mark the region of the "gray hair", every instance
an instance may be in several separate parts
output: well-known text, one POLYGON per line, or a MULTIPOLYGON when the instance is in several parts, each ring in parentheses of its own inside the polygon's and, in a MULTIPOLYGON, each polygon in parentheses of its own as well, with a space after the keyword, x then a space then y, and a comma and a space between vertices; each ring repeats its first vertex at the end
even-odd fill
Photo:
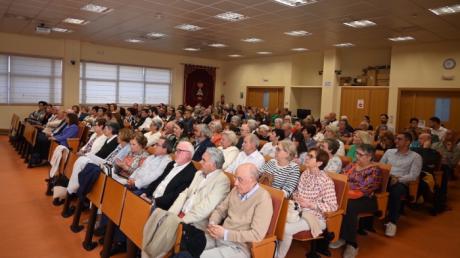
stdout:
POLYGON ((235 122, 233 121, 240 123, 241 123, 241 118, 237 115, 235 115, 231 117, 231 122, 235 122))
POLYGON ((259 130, 269 131, 269 127, 267 125, 263 124, 259 126, 259 130))
POLYGON ((255 134, 250 134, 247 136, 245 137, 250 137, 250 142, 254 144, 256 149, 258 148, 260 140, 259 139, 255 134))
POLYGON ((177 144, 184 143, 187 151, 191 153, 191 156, 192 158, 195 152, 194 146, 187 140, 182 140, 177 144))
POLYGON ((277 117, 274 121, 275 124, 279 124, 278 123, 282 125, 283 123, 283 119, 278 117, 278 119, 277 117))
POLYGON ((221 132, 223 128, 222 125, 222 123, 220 121, 216 120, 211 122, 213 124, 214 128, 215 131, 217 132, 221 132))
POLYGON ((238 142, 238 138, 235 133, 236 132, 234 132, 230 130, 226 130, 222 132, 222 137, 226 137, 231 141, 233 146, 237 144, 238 142))
POLYGON ((199 128, 202 135, 208 138, 212 137, 212 133, 208 126, 205 124, 199 124, 195 127, 199 128))
POLYGON ((255 130, 257 127, 257 121, 253 119, 249 119, 248 121, 247 119, 247 124, 249 127, 251 131, 251 132, 255 130))
POLYGON ((155 118, 153 119, 152 120, 151 125, 153 125, 158 129, 156 130, 161 130, 161 129, 163 125, 163 123, 161 119, 155 118))
POLYGON ((208 147, 205 152, 209 154, 217 169, 222 169, 222 167, 225 161, 224 158, 223 152, 220 150, 214 147, 208 147))

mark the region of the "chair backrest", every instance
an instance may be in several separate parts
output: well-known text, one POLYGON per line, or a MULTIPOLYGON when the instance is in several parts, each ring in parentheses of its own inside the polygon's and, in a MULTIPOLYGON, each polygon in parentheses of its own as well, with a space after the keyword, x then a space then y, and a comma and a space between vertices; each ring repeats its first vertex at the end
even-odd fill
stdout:
POLYGON ((149 155, 154 155, 156 147, 152 146, 151 146, 147 148, 147 153, 148 151, 149 155))
POLYGON ((16 133, 19 126, 20 120, 19 116, 15 113, 12 115, 10 131, 10 136, 16 133))
POLYGON ((273 158, 271 156, 267 155, 264 156, 265 162, 271 161, 270 160, 273 158))
POLYGON ((63 173, 67 178, 71 178, 70 177, 72 173, 73 167, 78 157, 75 153, 71 152, 69 152, 66 164, 64 170, 59 170, 64 172, 63 173))
POLYGON ((335 172, 326 172, 329 177, 334 181, 336 196, 339 209, 344 209, 342 210, 346 211, 347 206, 348 194, 347 196, 348 188, 348 178, 346 175, 334 173, 335 172))
POLYGON ((104 192, 102 199, 102 204, 101 209, 104 214, 112 221, 113 221, 115 225, 119 225, 126 191, 126 188, 121 184, 109 176, 106 181, 104 192))
POLYGON ((32 146, 34 146, 36 141, 37 131, 35 127, 28 123, 26 123, 25 126, 23 136, 26 141, 32 146))
POLYGON ((350 157, 346 156, 339 156, 341 160, 342 164, 342 168, 344 168, 352 162, 352 159, 350 157))
POLYGON ((141 198, 130 191, 127 191, 125 197, 124 205, 122 215, 121 213, 120 229, 137 247, 141 248, 143 239, 143 232, 144 226, 148 219, 150 214, 151 205, 141 198))
POLYGON ((268 142, 264 140, 260 140, 259 143, 258 150, 260 150, 263 146, 263 145, 267 143, 268 142))
POLYGON ((102 201, 105 186, 107 177, 105 173, 101 172, 98 178, 93 186, 91 190, 87 195, 87 197, 91 202, 94 206, 99 208, 102 201))
POLYGON ((234 187, 235 177, 232 173, 226 172, 223 173, 228 177, 230 184, 230 189, 232 189, 234 187))
POLYGON ((387 188, 390 176, 391 166, 390 164, 378 163, 375 164, 380 168, 382 175, 382 182, 381 187, 379 191, 381 193, 383 193, 387 191, 387 188))
POLYGON ((277 226, 280 213, 283 204, 284 198, 284 193, 282 190, 276 189, 272 187, 264 185, 260 185, 270 193, 272 201, 273 207, 273 213, 269 228, 267 232, 266 236, 270 237, 275 235, 275 233, 277 226))
POLYGON ((87 143, 88 139, 88 137, 90 129, 91 128, 87 127, 85 123, 81 123, 79 126, 79 134, 78 136, 80 140, 80 146, 82 146, 87 143), (80 126, 83 126, 81 136, 80 133, 80 126))
POLYGON ((85 130, 87 130, 87 128, 85 124, 81 123, 79 123, 78 126, 78 133, 76 138, 81 139, 85 130))
POLYGON ((200 170, 201 170, 202 166, 202 164, 198 161, 196 161, 192 160, 192 162, 194 166, 197 171, 200 170))
POLYGON ((382 157, 383 157, 384 151, 382 150, 376 150, 374 157, 374 161, 377 162, 379 162, 382 157))

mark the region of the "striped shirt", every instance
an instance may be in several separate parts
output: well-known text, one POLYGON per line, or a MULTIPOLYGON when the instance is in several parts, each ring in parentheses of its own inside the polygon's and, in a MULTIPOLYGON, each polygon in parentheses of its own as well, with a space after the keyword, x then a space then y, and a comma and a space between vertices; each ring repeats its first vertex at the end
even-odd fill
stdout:
POLYGON ((270 160, 261 167, 261 172, 265 172, 273 175, 272 187, 282 190, 284 193, 285 197, 290 197, 296 188, 300 177, 300 172, 299 165, 294 162, 290 162, 287 166, 280 166, 275 158, 270 160))

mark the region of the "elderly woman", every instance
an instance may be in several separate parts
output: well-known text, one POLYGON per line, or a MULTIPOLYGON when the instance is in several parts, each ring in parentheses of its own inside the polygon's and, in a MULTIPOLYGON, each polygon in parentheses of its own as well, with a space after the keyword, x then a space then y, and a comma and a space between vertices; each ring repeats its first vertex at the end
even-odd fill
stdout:
POLYGON ((123 160, 119 159, 115 159, 115 174, 113 175, 114 179, 115 179, 121 183, 126 184, 129 177, 137 168, 141 166, 144 161, 148 156, 148 153, 144 150, 147 143, 146 137, 142 133, 138 132, 131 137, 130 143, 130 151, 126 157, 123 160))
POLYGON ((277 258, 284 258, 287 254, 292 241, 292 236, 298 232, 315 229, 315 231, 326 229, 325 213, 336 211, 338 207, 334 183, 332 180, 323 170, 329 159, 329 155, 324 151, 320 149, 312 148, 308 153, 308 159, 305 161, 306 169, 302 174, 298 185, 293 195, 293 199, 304 215, 296 221, 286 223, 283 241, 279 241, 275 256, 277 258))
POLYGON ((222 131, 223 129, 222 124, 220 120, 214 120, 209 123, 209 129, 211 130, 212 134, 211 141, 215 146, 219 146, 221 145, 222 131))
POLYGON ((144 136, 145 136, 147 140, 147 144, 146 147, 148 147, 152 146, 158 141, 161 136, 161 129, 163 125, 163 123, 161 119, 159 118, 154 118, 151 123, 149 127, 150 129, 150 131, 145 133, 144 136))
POLYGON ((352 161, 355 162, 357 157, 356 156, 356 149, 357 145, 362 144, 371 144, 372 142, 372 138, 370 134, 366 131, 362 131, 360 130, 355 132, 353 136, 353 140, 352 143, 353 143, 347 153, 347 157, 353 158, 352 159, 352 161))
POLYGON ((292 142, 287 140, 283 140, 278 143, 276 148, 275 159, 272 159, 263 165, 261 169, 261 173, 267 173, 273 177, 272 185, 271 186, 275 188, 283 191, 286 198, 289 198, 297 186, 300 176, 300 172, 299 165, 292 160, 297 156, 296 147, 292 142))
POLYGON ((348 183, 349 187, 347 211, 344 215, 340 233, 340 240, 330 244, 330 248, 338 248, 346 244, 347 245, 344 252, 343 257, 354 258, 358 252, 358 246, 356 236, 359 218, 358 217, 359 213, 372 213, 377 211, 377 202, 374 195, 376 191, 380 189, 382 181, 382 174, 378 166, 372 162, 374 151, 373 145, 367 144, 359 144, 356 148, 356 162, 349 165, 343 170, 343 174, 348 175, 348 183))
POLYGON ((340 158, 337 154, 337 149, 338 151, 339 145, 338 140, 327 138, 329 139, 324 139, 319 145, 321 149, 328 153, 329 157, 328 163, 324 169, 326 171, 340 173, 342 169, 342 163, 340 158))
POLYGON ((239 149, 235 146, 238 141, 238 139, 236 135, 233 131, 227 130, 223 132, 222 131, 221 145, 222 146, 218 147, 223 153, 225 162, 221 168, 225 171, 230 164, 235 160, 239 153, 239 149))
POLYGON ((282 132, 274 130, 268 134, 269 136, 269 142, 265 143, 262 147, 260 151, 260 153, 264 156, 268 156, 272 158, 275 158, 276 147, 278 146, 278 143, 284 134, 283 130, 282 132))
POLYGON ((337 155, 341 156, 345 156, 345 149, 344 144, 339 138, 339 129, 337 126, 329 125, 327 127, 326 125, 324 136, 325 138, 334 139, 338 141, 339 145, 339 147, 337 151, 337 155))

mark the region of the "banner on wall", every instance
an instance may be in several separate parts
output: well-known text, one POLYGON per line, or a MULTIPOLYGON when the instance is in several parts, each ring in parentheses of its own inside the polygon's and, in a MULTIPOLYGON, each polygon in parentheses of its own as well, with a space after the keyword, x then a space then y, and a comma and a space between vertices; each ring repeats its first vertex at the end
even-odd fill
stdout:
POLYGON ((212 67, 202 66, 190 64, 184 64, 184 97, 183 104, 189 105, 193 107, 199 104, 200 105, 206 107, 213 104, 214 102, 215 83, 216 77, 216 67, 212 67))

